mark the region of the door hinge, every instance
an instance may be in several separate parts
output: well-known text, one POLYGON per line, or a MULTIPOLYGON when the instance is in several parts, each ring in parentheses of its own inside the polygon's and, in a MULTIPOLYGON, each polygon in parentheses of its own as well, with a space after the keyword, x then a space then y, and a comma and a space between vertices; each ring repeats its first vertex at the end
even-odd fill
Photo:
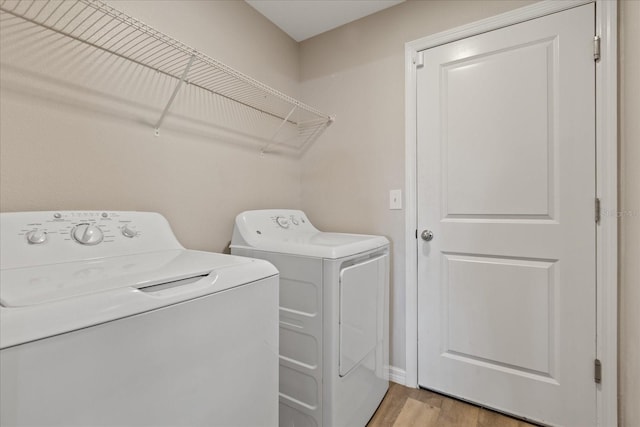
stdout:
POLYGON ((595 198, 595 203, 594 216, 596 224, 599 224, 601 219, 601 202, 599 198, 595 198))
POLYGON ((418 236, 418 231, 416 228, 415 233, 415 237, 417 240, 418 236))
POLYGON ((422 52, 417 52, 415 57, 414 59, 414 63, 416 67, 416 68, 420 68, 424 66, 424 52, 420 51, 422 52))
POLYGON ((601 383, 602 377, 602 367, 601 362, 599 359, 595 359, 594 362, 594 379, 595 383, 601 383))
POLYGON ((597 36, 594 36, 594 44, 593 49, 594 47, 594 54, 593 52, 594 57, 594 61, 599 61, 601 56, 600 51, 601 44, 601 40, 600 36, 595 35, 597 36))

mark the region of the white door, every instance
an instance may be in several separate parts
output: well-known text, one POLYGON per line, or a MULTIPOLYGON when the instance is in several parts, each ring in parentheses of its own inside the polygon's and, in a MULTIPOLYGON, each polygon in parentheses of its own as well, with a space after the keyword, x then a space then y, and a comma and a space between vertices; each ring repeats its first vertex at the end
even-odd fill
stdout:
POLYGON ((428 242, 418 237, 419 385, 506 412, 552 425, 595 426, 596 386, 594 382, 595 335, 595 111, 593 46, 594 4, 590 4, 423 51, 425 65, 417 70, 418 233, 431 229, 434 238, 428 242))

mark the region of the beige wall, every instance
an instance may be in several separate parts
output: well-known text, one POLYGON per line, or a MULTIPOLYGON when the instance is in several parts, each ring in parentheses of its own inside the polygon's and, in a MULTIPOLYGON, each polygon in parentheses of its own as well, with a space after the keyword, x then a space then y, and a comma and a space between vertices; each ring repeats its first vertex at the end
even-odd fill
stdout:
MULTIPOLYGON (((172 111, 186 119, 177 121, 175 114, 168 117, 159 137, 154 137, 153 126, 175 83, 125 62, 67 47, 49 37, 45 42, 16 40, 3 42, 19 46, 18 53, 4 43, 0 51, 2 59, 0 121, 0 206, 2 211, 87 209, 159 211, 168 218, 182 244, 190 248, 222 251, 230 240, 234 216, 241 210, 272 207, 300 207, 299 161, 283 156, 260 156, 259 146, 219 135, 216 130, 200 123, 208 117, 199 117, 197 122, 185 118, 211 108, 212 103, 187 87, 181 92, 172 111)), ((298 44, 244 2, 164 1, 113 1, 117 8, 231 66, 293 96, 298 93, 299 69, 298 44)))
POLYGON ((640 149, 640 2, 635 0, 627 0, 620 3, 619 33, 620 37, 619 55, 620 99, 619 123, 620 143, 619 161, 620 203, 620 237, 619 244, 620 250, 619 325, 619 371, 620 413, 621 427, 640 427, 640 347, 640 149))

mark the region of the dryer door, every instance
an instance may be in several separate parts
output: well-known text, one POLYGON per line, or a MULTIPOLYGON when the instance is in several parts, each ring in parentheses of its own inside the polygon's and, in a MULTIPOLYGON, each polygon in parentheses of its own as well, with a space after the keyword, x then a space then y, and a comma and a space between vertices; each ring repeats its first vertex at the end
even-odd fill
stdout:
POLYGON ((382 319, 383 310, 385 270, 384 255, 343 268, 340 272, 340 295, 339 348, 339 375, 342 377, 346 375, 371 352, 375 350, 377 341, 383 337, 382 323, 377 319, 382 319))

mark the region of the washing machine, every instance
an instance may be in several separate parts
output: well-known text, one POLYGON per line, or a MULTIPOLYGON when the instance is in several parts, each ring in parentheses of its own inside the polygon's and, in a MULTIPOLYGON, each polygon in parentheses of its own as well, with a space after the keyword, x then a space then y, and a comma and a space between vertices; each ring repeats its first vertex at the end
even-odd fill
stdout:
POLYGON ((0 426, 273 426, 278 424, 278 271, 266 261, 184 249, 176 239, 165 219, 160 214, 136 212, 51 212, 2 213, 0 217, 0 426))
POLYGON ((322 232, 315 228, 304 213, 298 210, 257 210, 240 213, 236 218, 231 245, 232 254, 267 260, 280 271, 280 351, 279 393, 280 399, 280 426, 287 427, 299 426, 362 427, 369 421, 388 390, 388 319, 389 241, 381 236, 322 232))

